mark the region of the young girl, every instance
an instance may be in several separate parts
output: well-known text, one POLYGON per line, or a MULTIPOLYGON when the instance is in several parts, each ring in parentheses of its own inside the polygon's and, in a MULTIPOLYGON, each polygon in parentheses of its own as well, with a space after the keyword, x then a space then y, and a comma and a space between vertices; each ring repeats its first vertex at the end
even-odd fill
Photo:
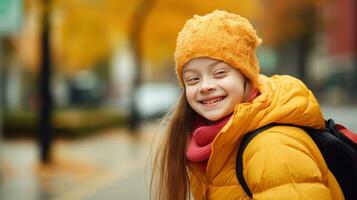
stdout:
MULTIPOLYGON (((249 198, 243 190, 236 177, 236 156, 242 137, 247 133, 271 123, 291 124, 316 128, 324 128, 324 121, 318 103, 312 93, 301 81, 289 76, 277 76, 268 77, 259 74, 259 66, 256 56, 256 49, 261 42, 252 26, 245 18, 223 11, 215 11, 204 16, 196 16, 188 20, 178 36, 175 57, 177 75, 184 91, 172 115, 164 141, 157 154, 153 170, 152 189, 154 199, 166 200, 171 199, 185 200, 193 196, 195 200, 211 199, 228 200, 249 198)), ((276 126, 262 132, 249 143, 243 154, 243 174, 254 199, 344 199, 342 192, 336 180, 327 167, 321 154, 312 139, 300 128, 289 126, 276 126)))

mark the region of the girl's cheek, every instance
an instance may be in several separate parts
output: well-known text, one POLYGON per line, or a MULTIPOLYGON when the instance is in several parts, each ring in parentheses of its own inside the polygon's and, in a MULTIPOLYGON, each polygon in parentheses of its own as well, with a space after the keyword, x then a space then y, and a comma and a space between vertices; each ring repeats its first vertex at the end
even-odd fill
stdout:
POLYGON ((190 91, 191 90, 187 89, 187 86, 185 89, 186 99, 189 100, 190 95, 190 91))
POLYGON ((191 94, 191 90, 189 89, 185 89, 186 97, 187 99, 191 94))
POLYGON ((196 92, 195 93, 195 88, 189 87, 185 89, 186 97, 186 98, 189 102, 193 100, 195 98, 195 94, 196 92))

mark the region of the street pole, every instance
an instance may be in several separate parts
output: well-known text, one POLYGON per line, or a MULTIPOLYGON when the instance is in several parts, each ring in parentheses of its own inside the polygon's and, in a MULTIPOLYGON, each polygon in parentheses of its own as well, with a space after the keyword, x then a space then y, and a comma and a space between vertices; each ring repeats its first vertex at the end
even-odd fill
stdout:
POLYGON ((147 17, 151 10, 154 4, 154 0, 142 0, 138 5, 134 12, 133 16, 130 23, 129 32, 129 38, 130 46, 134 56, 134 65, 135 67, 133 81, 133 85, 131 95, 130 109, 129 124, 129 128, 131 132, 136 133, 139 127, 141 121, 137 107, 135 95, 137 90, 141 84, 141 77, 143 68, 143 64, 142 59, 143 59, 142 46, 142 34, 143 30, 147 17))
POLYGON ((50 18, 49 10, 50 0, 43 0, 44 5, 44 9, 42 25, 42 37, 41 46, 42 44, 41 57, 42 61, 41 66, 39 78, 40 103, 39 122, 39 137, 40 155, 40 159, 42 163, 47 164, 51 162, 51 150, 53 134, 52 119, 52 106, 51 85, 50 87, 51 79, 51 67, 50 28, 50 18))

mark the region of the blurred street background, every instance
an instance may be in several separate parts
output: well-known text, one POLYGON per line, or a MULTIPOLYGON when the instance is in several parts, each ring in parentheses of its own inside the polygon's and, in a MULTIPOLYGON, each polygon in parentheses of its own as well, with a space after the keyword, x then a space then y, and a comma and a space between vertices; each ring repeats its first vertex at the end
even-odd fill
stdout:
POLYGON ((353 0, 254 0, 247 1, 227 0, 214 1, 184 0, 17 0, 0 0, 0 200, 93 199, 149 199, 150 165, 152 154, 165 127, 159 127, 160 120, 176 101, 181 91, 175 76, 173 54, 177 34, 187 20, 195 14, 205 14, 216 9, 222 9, 242 15, 250 20, 264 42, 257 52, 263 74, 288 74, 302 79, 314 93, 321 104, 325 118, 333 118, 357 133, 357 2, 353 0))

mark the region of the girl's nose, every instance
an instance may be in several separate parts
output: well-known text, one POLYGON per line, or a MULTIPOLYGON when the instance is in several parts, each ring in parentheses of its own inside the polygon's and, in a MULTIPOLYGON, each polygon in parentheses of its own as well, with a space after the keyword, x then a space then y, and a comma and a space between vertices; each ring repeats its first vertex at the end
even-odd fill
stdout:
POLYGON ((208 80, 203 80, 201 85, 200 88, 200 92, 203 93, 209 93, 215 91, 216 87, 216 86, 212 81, 208 80))

